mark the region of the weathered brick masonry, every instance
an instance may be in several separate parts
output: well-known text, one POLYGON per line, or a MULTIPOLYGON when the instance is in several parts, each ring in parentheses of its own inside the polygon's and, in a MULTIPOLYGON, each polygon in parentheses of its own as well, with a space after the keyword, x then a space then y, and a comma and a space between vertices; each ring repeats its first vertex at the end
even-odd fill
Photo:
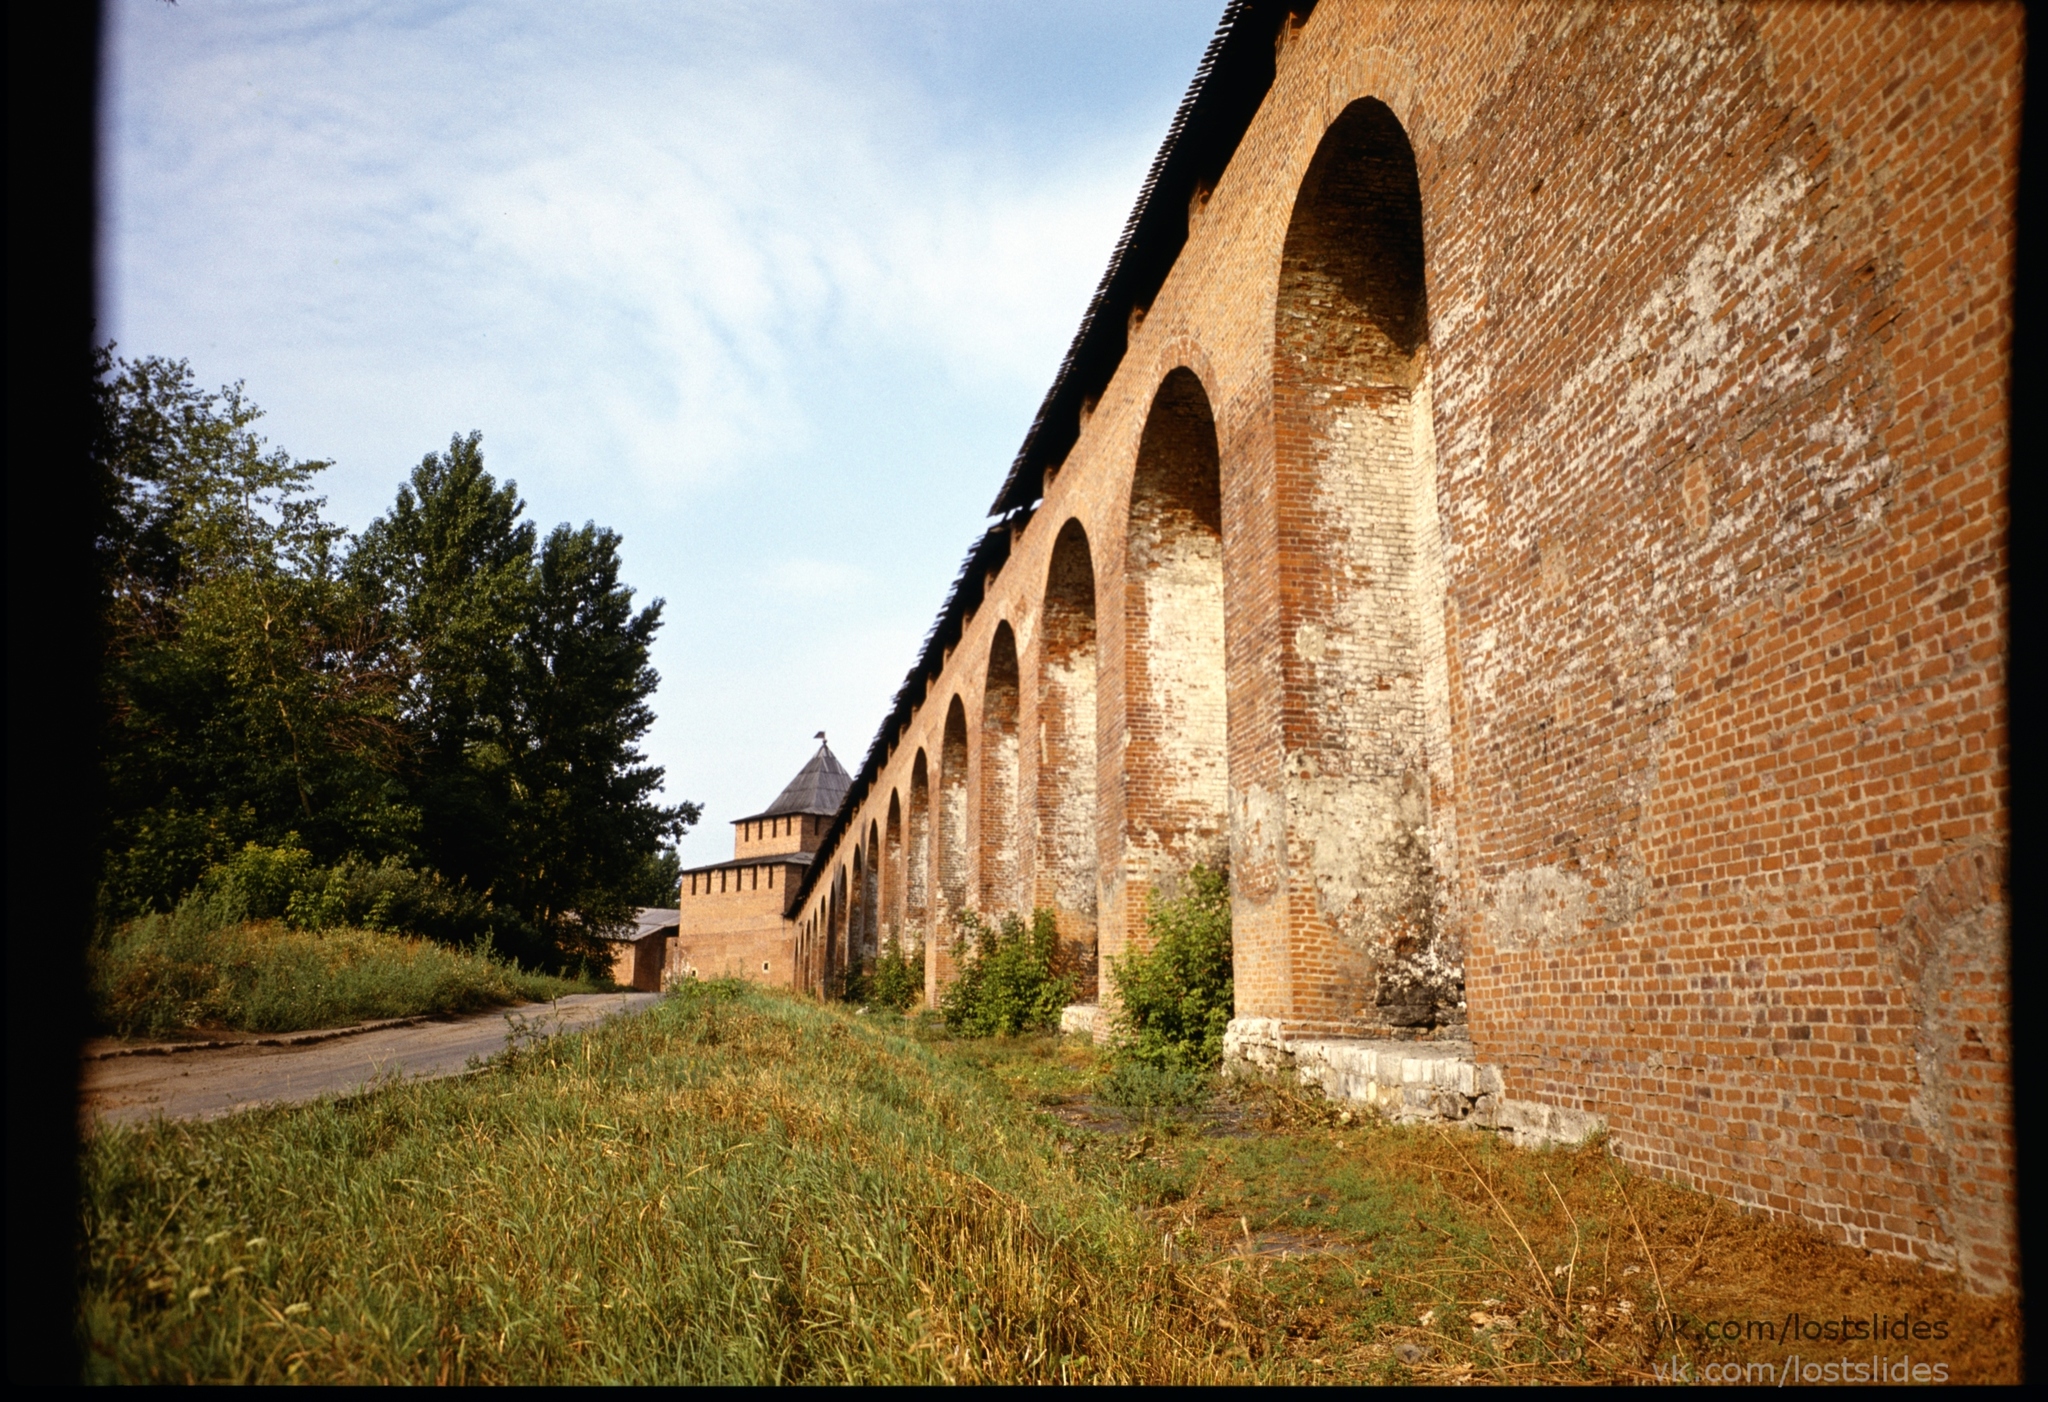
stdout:
POLYGON ((1625 1157, 1723 1195, 1822 1224, 1850 1243, 1954 1265, 1989 1289, 2016 1283, 2007 1008, 2006 426, 2023 13, 2015 6, 1323 4, 1234 3, 996 511, 792 905, 800 982, 822 989, 893 934, 927 950, 931 987, 947 976, 938 932, 957 908, 1054 907, 1075 944, 1113 957, 1142 935, 1146 894, 1204 860, 1233 873, 1239 1015, 1298 1038, 1465 1039, 1512 1099, 1604 1120, 1625 1157))

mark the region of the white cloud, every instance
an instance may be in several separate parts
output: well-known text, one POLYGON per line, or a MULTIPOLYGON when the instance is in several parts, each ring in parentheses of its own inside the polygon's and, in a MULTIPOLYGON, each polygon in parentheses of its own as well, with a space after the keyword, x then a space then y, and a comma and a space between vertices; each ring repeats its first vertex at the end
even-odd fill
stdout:
POLYGON ((326 487, 344 520, 363 525, 418 456, 478 427, 493 471, 517 480, 540 523, 595 518, 625 534, 629 580, 668 601, 652 756, 671 770, 670 792, 742 808, 787 781, 821 723, 852 764, 900 678, 1070 338, 1214 16, 1209 6, 755 4, 750 6, 312 5, 118 0, 110 8, 105 325, 127 351, 189 355, 203 380, 246 378, 272 438, 300 455, 336 459, 326 487), (1116 25, 1177 43, 1154 51, 1103 35, 1116 25))

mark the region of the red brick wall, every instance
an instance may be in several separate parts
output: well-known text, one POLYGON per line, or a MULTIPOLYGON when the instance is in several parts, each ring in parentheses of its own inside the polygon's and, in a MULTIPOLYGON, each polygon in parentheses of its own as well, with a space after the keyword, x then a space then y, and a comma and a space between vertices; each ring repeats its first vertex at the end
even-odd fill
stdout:
POLYGON ((667 943, 661 973, 664 982, 684 977, 741 977, 779 987, 803 986, 791 927, 782 914, 792 883, 802 878, 799 866, 766 862, 755 866, 705 870, 685 874, 680 891, 678 935, 667 943))
POLYGON ((1067 762, 1049 756, 1047 592, 1062 529, 1086 532, 1096 596, 1094 881, 1103 953, 1141 929, 1147 890, 1202 854, 1226 852, 1233 873, 1239 1012, 1319 1035, 1466 1033, 1517 1096, 1601 1115, 1630 1160, 1880 1250, 1954 1264, 1990 1288, 2014 1283, 2006 996, 2005 437, 2022 21, 2017 5, 1527 6, 1324 1, 1282 48, 1279 75, 1070 453, 835 849, 802 917, 815 932, 868 827, 913 798, 916 756, 926 756, 923 890, 976 897, 990 840, 1012 844, 1017 886, 1044 901, 1067 762), (1215 425, 1223 658, 1191 663, 1186 629, 1158 630, 1157 499, 1139 468, 1168 383, 1197 383, 1215 425), (1015 636, 1021 743, 1014 801, 979 768, 991 650, 999 627, 1015 636), (1220 668, 1227 719, 1225 814, 1203 806, 1199 734, 1160 720, 1162 701, 1199 694, 1220 668), (957 699, 960 818, 947 818, 946 718, 957 699), (1420 208, 1422 288, 1402 279, 1415 257, 1403 209, 1420 208))

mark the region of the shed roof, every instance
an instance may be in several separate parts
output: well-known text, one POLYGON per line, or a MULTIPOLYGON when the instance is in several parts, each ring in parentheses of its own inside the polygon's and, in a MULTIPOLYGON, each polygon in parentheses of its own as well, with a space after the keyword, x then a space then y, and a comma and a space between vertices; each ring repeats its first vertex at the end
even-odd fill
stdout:
POLYGON ((653 936, 672 934, 678 930, 680 922, 680 910, 672 908, 635 908, 634 926, 629 930, 622 929, 603 936, 615 942, 635 942, 653 936))
POLYGON ((801 851, 792 851, 770 854, 760 854, 682 869, 680 875, 685 877, 695 874, 734 869, 744 869, 771 865, 808 866, 814 859, 814 853, 801 851))

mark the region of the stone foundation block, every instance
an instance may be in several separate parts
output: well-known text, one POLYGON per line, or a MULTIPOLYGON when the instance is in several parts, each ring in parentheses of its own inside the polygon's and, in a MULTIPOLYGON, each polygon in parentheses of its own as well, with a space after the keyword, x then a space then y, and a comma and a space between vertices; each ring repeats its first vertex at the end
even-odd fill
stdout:
POLYGON ((1273 1074, 1292 1072, 1301 1083, 1319 1086, 1329 1098, 1368 1105, 1399 1123, 1458 1123, 1502 1133, 1522 1147, 1579 1143, 1605 1127, 1598 1115, 1508 1097, 1498 1068, 1477 1064, 1471 1043, 1448 1041, 1389 1041, 1289 1037, 1276 1019, 1241 1018, 1232 1020, 1225 1035, 1225 1066, 1273 1074))

